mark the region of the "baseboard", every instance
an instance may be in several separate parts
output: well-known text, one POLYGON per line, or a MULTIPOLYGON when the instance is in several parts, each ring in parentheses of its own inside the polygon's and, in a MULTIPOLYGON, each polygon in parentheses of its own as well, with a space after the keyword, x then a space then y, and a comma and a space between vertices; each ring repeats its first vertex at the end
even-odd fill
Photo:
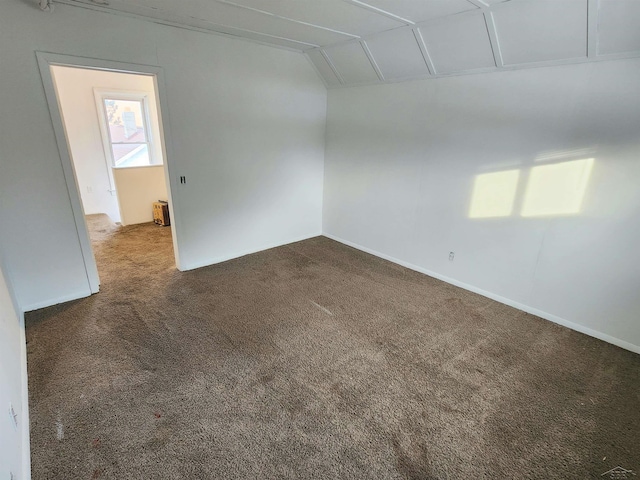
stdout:
POLYGON ((22 422, 21 426, 22 430, 22 480, 31 480, 30 444, 29 402, 28 389, 27 351, 26 350, 26 335, 25 328, 24 313, 19 312, 20 318, 20 340, 21 344, 20 348, 22 381, 21 390, 21 402, 22 422))
POLYGON ((200 262, 187 263, 187 265, 182 265, 181 271, 187 271, 212 265, 230 260, 266 250, 283 246, 323 235, 319 230, 318 232, 300 237, 296 237, 288 240, 271 244, 265 244, 259 247, 247 250, 232 253, 228 255, 216 257, 200 262))
POLYGON ((56 298, 30 304, 24 307, 23 310, 25 312, 36 310, 47 307, 90 296, 93 293, 88 289, 82 291, 56 298))
POLYGON ((483 296, 528 313, 606 342, 617 346, 635 353, 640 354, 640 346, 631 343, 570 321, 555 315, 521 303, 443 275, 363 246, 328 233, 323 233, 322 235, 333 240, 364 252, 427 275, 453 285, 483 296))

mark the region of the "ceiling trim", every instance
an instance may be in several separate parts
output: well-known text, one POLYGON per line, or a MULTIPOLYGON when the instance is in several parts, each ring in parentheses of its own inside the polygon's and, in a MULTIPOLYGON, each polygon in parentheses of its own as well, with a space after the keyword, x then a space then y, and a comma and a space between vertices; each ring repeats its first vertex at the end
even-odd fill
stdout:
POLYGON ((322 55, 326 62, 327 62, 339 81, 341 85, 345 85, 346 83, 344 79, 329 56, 324 50, 320 50, 321 55, 322 55))
POLYGON ((378 77, 381 82, 384 82, 385 80, 384 76, 379 67, 368 46, 365 41, 361 41, 360 43, 366 55, 378 77))
POLYGON ((309 55, 303 54, 307 61, 312 67, 318 77, 322 82, 326 89, 330 88, 329 87, 329 82, 321 72, 318 67, 314 62, 309 55))
POLYGON ((373 12, 387 17, 405 24, 406 25, 414 25, 414 22, 384 10, 368 4, 366 2, 359 0, 342 0, 348 3, 354 5, 363 9, 368 10, 373 12))
POLYGON ((436 69, 434 64, 429 53, 425 42, 421 32, 418 27, 411 29, 419 47, 426 65, 429 71, 430 75, 436 75, 436 69))
MULTIPOLYGON (((197 32, 224 36, 229 38, 240 39, 249 42, 300 53, 306 50, 320 47, 320 45, 309 43, 269 34, 216 23, 193 17, 181 17, 167 12, 163 10, 153 10, 153 12, 175 17, 175 20, 153 16, 135 12, 122 10, 111 6, 89 3, 77 0, 54 0, 54 3, 83 8, 96 11, 133 18, 158 24, 165 25, 197 32), (300 45, 300 48, 294 48, 268 42, 269 38, 280 40, 290 43, 300 45), (258 39, 246 37, 234 32, 244 32, 259 37, 265 37, 263 41, 258 39), (187 22, 196 20, 199 23, 213 26, 209 28, 200 27, 187 22)), ((148 8, 137 6, 133 8, 145 10, 148 8)))
POLYGON ((640 52, 625 52, 627 53, 602 55, 591 58, 585 57, 528 63, 512 64, 506 65, 500 68, 496 67, 489 67, 463 71, 446 73, 438 73, 431 75, 426 74, 409 76, 400 78, 389 79, 383 84, 377 81, 328 87, 328 89, 334 89, 402 83, 407 81, 433 79, 462 76, 471 75, 514 71, 535 68, 543 68, 589 63, 640 58, 640 52))
MULTIPOLYGON (((331 48, 346 45, 364 40, 366 41, 383 33, 393 31, 411 30, 417 27, 420 28, 428 28, 429 25, 445 19, 458 18, 470 15, 482 15, 481 11, 478 9, 461 12, 454 14, 434 18, 423 21, 386 30, 364 35, 357 39, 349 39, 321 46, 306 48, 305 51, 320 48, 331 48)), ((344 0, 348 2, 353 0, 344 0)))
POLYGON ((230 0, 215 0, 216 2, 242 9, 248 10, 268 16, 274 17, 279 19, 298 24, 311 27, 354 38, 355 39, 360 38, 360 35, 345 32, 316 24, 303 21, 284 16, 270 12, 240 4, 238 4, 230 0))
POLYGON ((467 2, 468 2, 483 10, 491 8, 490 7, 490 5, 481 0, 467 0, 467 2))
MULTIPOLYGON (((133 17, 159 24, 167 25, 203 33, 219 34, 277 48, 293 51, 304 52, 310 50, 344 45, 373 37, 383 32, 400 29, 410 29, 416 26, 425 26, 442 19, 461 15, 478 14, 480 9, 484 11, 491 10, 501 3, 490 7, 480 0, 465 0, 470 4, 483 7, 430 19, 416 23, 368 4, 361 0, 342 0, 347 3, 392 19, 404 24, 397 27, 361 36, 276 14, 236 3, 232 0, 213 0, 218 3, 258 13, 292 23, 333 33, 347 37, 343 40, 323 45, 305 42, 275 35, 214 22, 195 17, 185 17, 163 10, 137 5, 122 4, 122 9, 111 5, 98 3, 91 0, 53 0, 57 3, 85 8, 92 10, 133 17), (296 46, 288 46, 270 42, 269 39, 279 40, 296 46), (194 25, 195 22, 204 26, 194 25), (243 33, 251 36, 242 36, 243 33)), ((114 3, 121 4, 124 2, 120 1, 114 3)))
POLYGON ((496 67, 501 68, 504 66, 504 62, 500 46, 496 27, 492 11, 484 11, 484 17, 486 26, 488 33, 496 67))

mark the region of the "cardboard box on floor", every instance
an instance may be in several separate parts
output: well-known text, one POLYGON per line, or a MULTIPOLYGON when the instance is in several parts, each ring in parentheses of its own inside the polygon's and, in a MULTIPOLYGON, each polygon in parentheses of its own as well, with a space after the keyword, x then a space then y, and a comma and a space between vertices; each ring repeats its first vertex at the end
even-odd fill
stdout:
POLYGON ((158 201, 153 203, 153 213, 154 223, 164 226, 169 226, 170 224, 169 211, 168 206, 168 202, 164 201, 158 201))

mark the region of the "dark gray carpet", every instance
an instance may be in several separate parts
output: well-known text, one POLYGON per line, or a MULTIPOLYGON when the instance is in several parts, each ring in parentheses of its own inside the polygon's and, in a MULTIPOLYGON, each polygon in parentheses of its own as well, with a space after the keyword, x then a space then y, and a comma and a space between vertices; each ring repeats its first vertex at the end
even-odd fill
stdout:
POLYGON ((640 471, 640 356, 320 237, 189 272, 175 271, 169 229, 150 224, 118 228, 100 216, 90 218, 102 284, 98 295, 27 314, 27 330, 33 479, 359 479, 596 478, 616 465, 640 471))

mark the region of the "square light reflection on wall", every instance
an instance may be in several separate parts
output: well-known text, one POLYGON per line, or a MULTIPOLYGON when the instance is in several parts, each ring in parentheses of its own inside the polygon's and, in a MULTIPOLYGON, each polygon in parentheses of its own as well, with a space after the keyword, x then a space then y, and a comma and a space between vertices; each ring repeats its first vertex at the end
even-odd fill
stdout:
POLYGON ((469 218, 482 218, 503 217, 510 216, 513 210, 520 172, 519 170, 504 171, 482 174, 476 176, 474 184, 469 214, 469 218))
POLYGON ((580 210, 593 165, 594 158, 585 159, 532 167, 529 177, 521 214, 524 217, 578 214, 580 210))

